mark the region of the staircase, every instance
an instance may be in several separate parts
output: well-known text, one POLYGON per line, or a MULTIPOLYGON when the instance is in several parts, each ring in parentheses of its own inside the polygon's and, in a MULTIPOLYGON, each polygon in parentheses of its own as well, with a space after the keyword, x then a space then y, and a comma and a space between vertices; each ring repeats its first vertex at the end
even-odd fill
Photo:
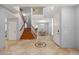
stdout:
POLYGON ((33 26, 32 27, 30 23, 31 21, 29 18, 28 23, 24 17, 22 11, 23 11, 20 7, 20 15, 22 19, 23 23, 22 28, 21 26, 20 32, 23 28, 25 29, 24 30, 21 37, 20 36, 21 41, 23 39, 27 40, 36 39, 37 37, 35 29, 33 26), (24 28, 26 26, 24 25, 27 24, 27 28, 24 28))
POLYGON ((23 33, 20 39, 22 40, 22 39, 26 40, 30 40, 35 39, 35 38, 31 31, 31 28, 25 28, 23 33))

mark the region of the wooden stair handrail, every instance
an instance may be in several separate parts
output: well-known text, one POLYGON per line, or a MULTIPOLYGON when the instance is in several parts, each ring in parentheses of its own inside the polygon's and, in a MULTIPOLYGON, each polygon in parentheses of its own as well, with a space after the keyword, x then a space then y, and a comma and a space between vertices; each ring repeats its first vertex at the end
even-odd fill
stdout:
POLYGON ((35 38, 37 38, 37 33, 34 27, 32 26, 31 25, 31 30, 33 35, 34 35, 35 38))
POLYGON ((25 25, 26 21, 25 19, 24 21, 24 17, 22 13, 22 9, 20 9, 20 15, 22 19, 24 24, 22 26, 20 29, 20 32, 22 30, 25 25))
POLYGON ((24 23, 20 29, 20 31, 23 29, 24 25, 24 23))
POLYGON ((37 33, 37 32, 33 26, 31 27, 33 28, 35 33, 37 33))

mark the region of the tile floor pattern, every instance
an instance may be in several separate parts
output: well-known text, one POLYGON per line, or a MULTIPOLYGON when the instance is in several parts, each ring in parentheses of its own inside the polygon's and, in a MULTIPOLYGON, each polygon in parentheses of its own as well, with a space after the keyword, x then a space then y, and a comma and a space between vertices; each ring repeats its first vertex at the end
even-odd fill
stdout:
POLYGON ((45 36, 41 37, 38 37, 38 39, 32 40, 26 40, 12 41, 6 41, 6 47, 5 48, 0 50, 0 54, 3 55, 78 55, 79 54, 79 50, 75 49, 63 48, 58 47, 55 43, 51 41, 49 36, 43 37, 45 36), (46 47, 41 48, 35 47, 35 43, 39 41, 41 42, 45 42, 47 44, 46 47))

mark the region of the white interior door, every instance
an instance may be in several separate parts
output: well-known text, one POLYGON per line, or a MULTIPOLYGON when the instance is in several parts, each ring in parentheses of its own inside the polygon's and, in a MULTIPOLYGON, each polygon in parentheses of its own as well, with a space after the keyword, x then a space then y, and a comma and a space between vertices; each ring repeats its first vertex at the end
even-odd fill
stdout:
POLYGON ((16 21, 9 21, 8 24, 8 39, 11 40, 16 40, 16 21))

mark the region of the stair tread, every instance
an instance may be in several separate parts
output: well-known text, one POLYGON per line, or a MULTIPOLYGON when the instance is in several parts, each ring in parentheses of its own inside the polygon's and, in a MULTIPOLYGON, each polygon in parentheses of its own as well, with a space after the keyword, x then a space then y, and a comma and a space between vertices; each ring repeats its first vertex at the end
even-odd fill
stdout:
POLYGON ((25 28, 22 35, 20 39, 34 39, 34 37, 31 31, 31 28, 25 28))

